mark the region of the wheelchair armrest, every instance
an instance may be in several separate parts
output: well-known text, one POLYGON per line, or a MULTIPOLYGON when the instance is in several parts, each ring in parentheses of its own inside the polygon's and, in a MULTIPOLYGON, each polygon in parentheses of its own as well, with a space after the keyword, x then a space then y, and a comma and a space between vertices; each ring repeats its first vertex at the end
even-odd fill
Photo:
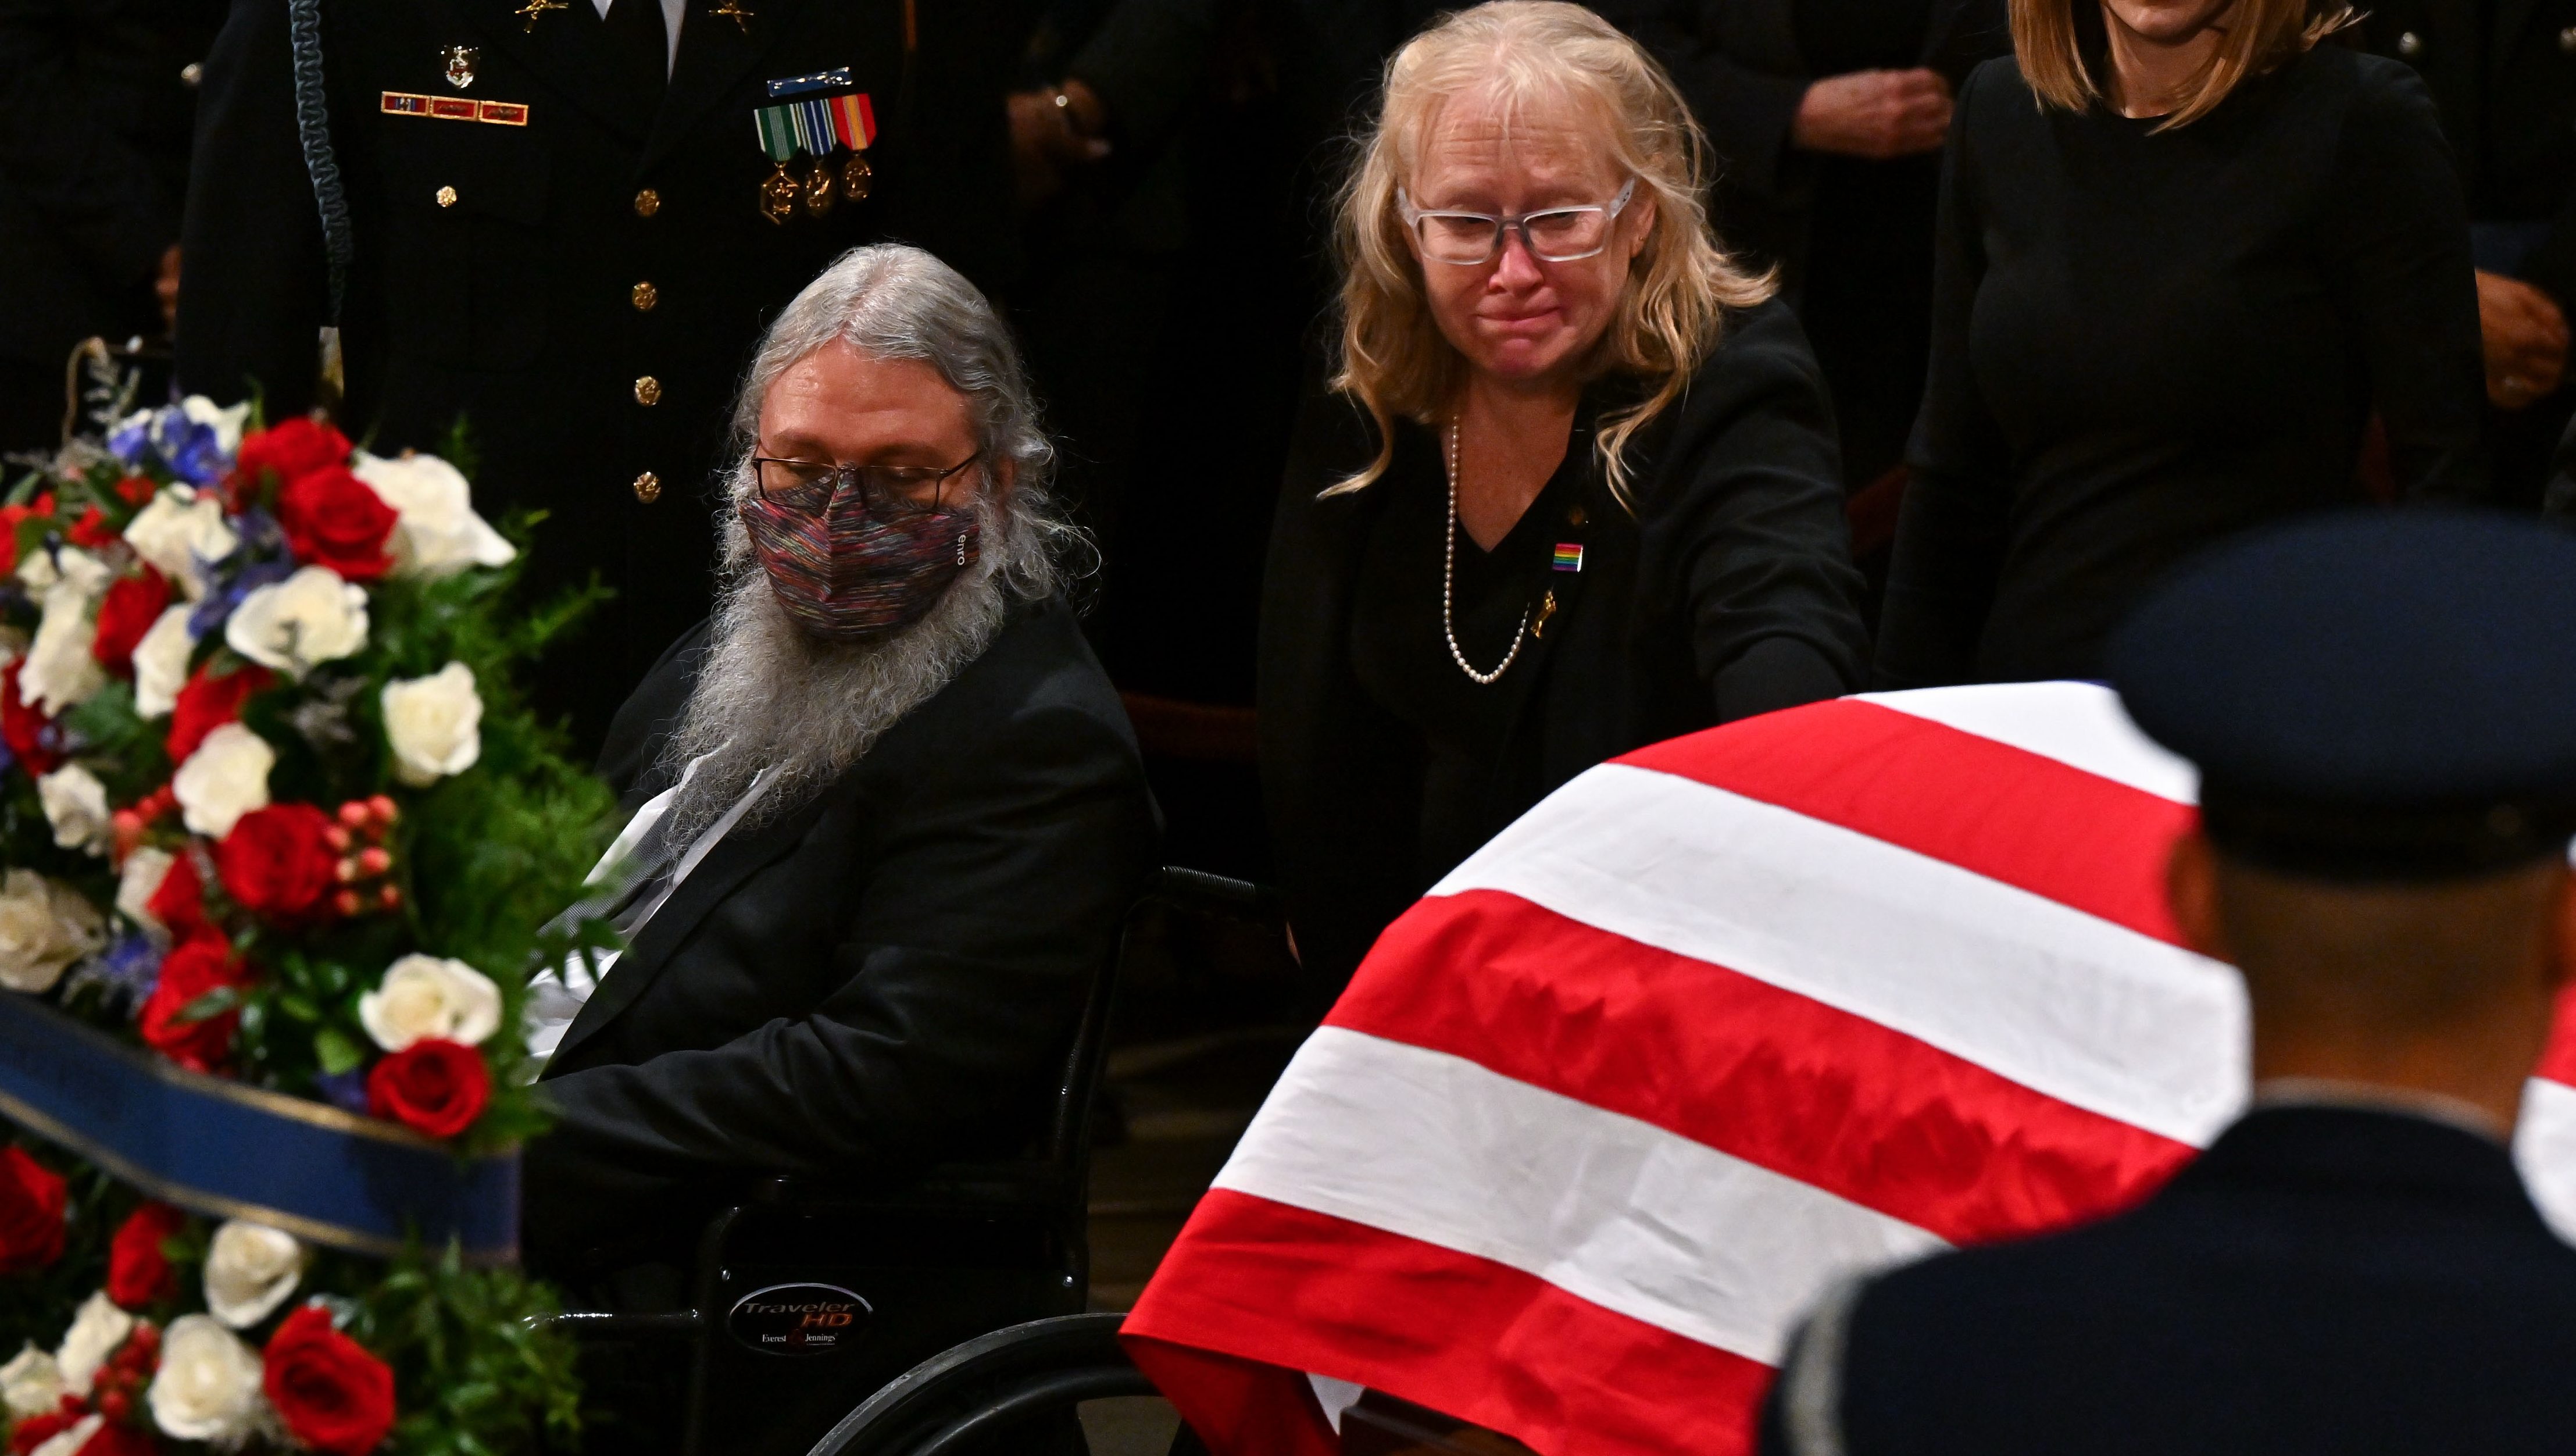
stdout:
POLYGON ((625 1313, 598 1311, 568 1311, 528 1317, 526 1324, 532 1329, 551 1329, 571 1335, 574 1339, 643 1338, 693 1339, 703 1332, 707 1323, 700 1310, 690 1310, 625 1313))

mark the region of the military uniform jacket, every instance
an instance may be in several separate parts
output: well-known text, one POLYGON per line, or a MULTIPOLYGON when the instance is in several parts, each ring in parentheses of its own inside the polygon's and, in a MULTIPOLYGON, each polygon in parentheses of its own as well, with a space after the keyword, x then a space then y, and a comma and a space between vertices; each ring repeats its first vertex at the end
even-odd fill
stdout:
MULTIPOLYGON (((591 0, 321 0, 321 38, 331 140, 347 195, 354 249, 342 321, 348 431, 379 449, 441 447, 461 418, 479 459, 476 496, 488 515, 519 504, 550 511, 531 570, 541 582, 570 582, 597 568, 623 600, 542 688, 556 706, 579 706, 592 736, 665 644, 706 612, 713 541, 708 473, 726 431, 730 398, 762 327, 836 254, 892 237, 929 247, 990 289, 1009 265, 1009 173, 1002 93, 1014 37, 987 5, 907 0, 738 0, 739 20, 716 12, 721 0, 688 0, 668 84, 659 96, 641 86, 591 0), (774 104, 767 83, 847 68, 850 80, 806 95, 866 94, 877 127, 868 197, 774 222, 760 211, 761 182, 774 173, 754 113, 774 104)), ((312 402, 317 334, 331 306, 323 229, 299 136, 286 0, 239 0, 207 63, 185 239, 188 274, 179 331, 182 384, 225 400, 264 390, 272 418, 312 402)))
POLYGON ((2576 1254, 2541 1220, 2504 1146, 2459 1128, 2396 1111, 2285 1105, 2251 1112, 2136 1211, 2067 1234, 1939 1256, 1829 1297, 1795 1344, 1763 1413, 1763 1452, 1916 1453, 2263 1456, 2565 1452, 2576 1414, 2576 1254))
POLYGON ((2434 96, 2465 184, 2471 218, 2477 222, 2549 223, 2547 235, 2513 272, 2553 295, 2564 307, 2576 309, 2576 0, 2387 0, 2367 6, 2358 30, 2367 48, 2414 66, 2434 96))

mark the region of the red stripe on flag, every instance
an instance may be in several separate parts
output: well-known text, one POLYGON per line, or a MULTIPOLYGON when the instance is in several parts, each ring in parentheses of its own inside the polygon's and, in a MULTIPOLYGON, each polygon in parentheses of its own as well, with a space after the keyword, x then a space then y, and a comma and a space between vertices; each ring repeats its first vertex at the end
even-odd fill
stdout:
POLYGON ((2187 1145, 2057 1100, 1881 1024, 1730 970, 1626 939, 1501 892, 1480 890, 1422 901, 1386 931, 1326 1023, 1458 1056, 1503 1075, 1646 1122, 1959 1242, 1977 1241, 2061 1226, 2141 1199, 2192 1155, 2187 1145))
POLYGON ((1515 1437, 1541 1451, 1580 1450, 1600 1456, 1732 1456, 1752 1448, 1752 1423, 1770 1368, 1585 1302, 1523 1271, 1374 1228, 1218 1188, 1204 1198, 1121 1331, 1141 1365, 1211 1447, 1234 1456, 1305 1456, 1318 1448, 1276 1425, 1285 1418, 1283 1388, 1210 1360, 1188 1360, 1152 1341, 1349 1380, 1515 1437))
POLYGON ((2174 841, 2197 822, 2197 810, 2046 757, 1873 703, 1846 699, 1745 720, 1637 751, 1613 761, 1670 773, 1839 826, 2000 881, 2169 943, 2182 944, 2164 899, 2165 864, 2174 841))

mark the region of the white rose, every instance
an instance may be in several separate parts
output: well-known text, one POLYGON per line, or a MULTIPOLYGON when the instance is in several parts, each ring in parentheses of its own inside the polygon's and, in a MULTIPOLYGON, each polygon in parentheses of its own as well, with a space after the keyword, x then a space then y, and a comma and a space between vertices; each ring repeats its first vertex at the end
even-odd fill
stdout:
POLYGON ((178 1440, 208 1442, 224 1448, 238 1447, 258 1428, 262 1402, 263 1356, 218 1321, 204 1314, 187 1314, 173 1320, 164 1334, 157 1371, 146 1395, 154 1421, 163 1433, 178 1440))
POLYGON ((80 892, 25 868, 16 868, 0 879, 0 988, 36 995, 50 989, 69 965, 105 946, 105 920, 80 892))
POLYGON ((219 450, 228 458, 236 454, 250 409, 250 403, 245 401, 230 407, 219 407, 203 395, 189 395, 179 404, 183 415, 190 423, 214 426, 219 450))
POLYGON ((40 549, 28 552, 16 569, 17 578, 33 594, 50 594, 56 587, 69 586, 85 599, 93 599, 104 591, 114 574, 107 565, 79 547, 64 546, 51 551, 40 549))
POLYGON ((471 509, 469 483, 451 464, 436 456, 411 452, 393 460, 359 452, 351 468, 400 518, 390 546, 398 574, 436 579, 452 575, 468 566, 499 567, 515 559, 515 548, 471 509))
POLYGON ((344 580, 324 566, 303 566, 283 581, 255 589, 235 609, 226 625, 225 642, 244 657, 299 679, 314 665, 352 655, 366 644, 369 622, 364 589, 344 580))
POLYGON ((171 788, 182 810, 183 823, 191 832, 217 839, 224 837, 242 815, 269 805, 268 775, 277 760, 273 749, 253 731, 237 722, 223 724, 210 731, 174 776, 171 788))
POLYGON ((172 712, 177 695, 187 679, 197 639, 189 628, 194 608, 177 604, 166 609, 139 641, 133 654, 136 711, 148 721, 172 712))
POLYGON ((105 1424, 104 1416, 94 1413, 83 1417, 75 1424, 34 1447, 28 1456, 77 1456, 105 1424))
POLYGON ((75 762, 36 779, 40 803, 53 830, 55 842, 59 848, 81 850, 96 856, 105 856, 112 842, 112 823, 104 785, 88 770, 75 762))
POLYGON ((29 1341, 19 1354, 0 1366, 0 1403, 11 1417, 22 1418, 49 1413, 57 1409, 61 1395, 66 1393, 57 1363, 51 1354, 37 1348, 29 1341))
POLYGON ((388 682, 380 696, 386 734, 394 755, 397 778, 409 786, 424 787, 441 777, 464 772, 478 760, 480 748, 479 724, 482 708, 471 670, 460 662, 450 662, 440 672, 426 677, 388 682))
POLYGON ((211 492, 196 493, 185 486, 175 485, 165 487, 128 525, 124 539, 137 555, 175 583, 190 601, 201 599, 207 588, 206 566, 230 555, 240 542, 225 522, 219 499, 211 492))
POLYGON ((107 684, 107 675, 91 653, 96 631, 91 612, 94 598, 74 582, 64 581, 45 592, 42 621, 26 654, 18 683, 22 699, 53 717, 89 698, 107 684))
POLYGON ((175 862, 175 856, 168 851, 153 846, 139 846, 129 853, 121 869, 114 907, 132 922, 159 937, 167 938, 168 929, 147 907, 175 862))
POLYGON ((94 1293, 81 1305, 55 1356, 64 1386, 72 1395, 89 1396, 96 1373, 132 1332, 136 1319, 120 1308, 102 1290, 94 1293))
POLYGON ((499 1027, 502 999, 495 983, 462 961, 415 953, 402 956, 388 968, 378 989, 361 996, 358 1016, 372 1040, 386 1052, 398 1052, 423 1039, 441 1039, 478 1046, 499 1027))
POLYGON ((232 1219, 218 1227, 210 1243, 204 1268, 204 1296, 211 1315, 236 1330, 257 1324, 289 1297, 301 1279, 308 1256, 305 1247, 293 1236, 268 1226, 232 1219))

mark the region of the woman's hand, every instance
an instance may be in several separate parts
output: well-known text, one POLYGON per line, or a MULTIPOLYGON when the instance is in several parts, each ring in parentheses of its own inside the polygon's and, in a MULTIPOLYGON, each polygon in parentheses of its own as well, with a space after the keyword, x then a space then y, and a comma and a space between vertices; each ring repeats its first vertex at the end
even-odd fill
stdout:
POLYGON ((1805 91, 1791 125, 1791 144, 1803 150, 1886 160, 1940 149, 1951 121, 1952 102, 1949 83, 1935 71, 1918 68, 1906 70, 1868 70, 1818 80, 1805 91))
POLYGON ((1106 106, 1084 82, 1070 77, 1059 87, 1012 94, 1006 101, 1021 206, 1034 206, 1061 190, 1071 172, 1107 157, 1111 145, 1105 140, 1106 106))
POLYGON ((2568 325, 2560 306, 2541 290, 2519 280, 2480 270, 2475 276, 2488 396, 2496 408, 2515 411, 2558 391, 2564 372, 2569 342, 2568 325))

